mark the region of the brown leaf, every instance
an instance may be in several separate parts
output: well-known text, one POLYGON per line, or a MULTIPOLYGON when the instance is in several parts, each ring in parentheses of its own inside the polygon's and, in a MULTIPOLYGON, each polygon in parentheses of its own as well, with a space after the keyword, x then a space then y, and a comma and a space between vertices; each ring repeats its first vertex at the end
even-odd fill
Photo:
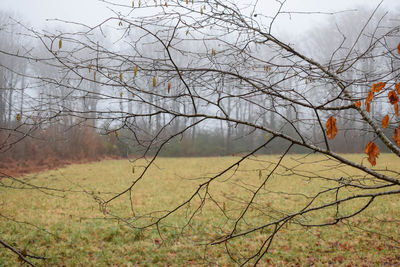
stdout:
POLYGON ((398 46, 397 45, 397 50, 400 55, 400 42, 398 46))
POLYGON ((369 91, 368 95, 365 102, 365 105, 369 104, 372 100, 373 98, 373 92, 371 91, 369 91))
POLYGON ((395 91, 393 91, 395 90, 391 91, 388 93, 388 97, 390 102, 392 105, 397 103, 399 100, 399 99, 395 91))
POLYGON ((328 139, 334 139, 338 132, 336 125, 336 119, 332 116, 331 116, 326 123, 326 127, 327 135, 328 139))
POLYGON ((386 83, 387 82, 379 82, 374 84, 373 83, 371 90, 372 92, 376 92, 377 93, 385 87, 386 83))
POLYGON ((375 166, 376 164, 376 158, 378 158, 379 154, 380 154, 378 146, 371 141, 366 145, 365 152, 368 156, 368 161, 372 164, 370 165, 375 166))
POLYGON ((367 103, 366 111, 369 112, 370 112, 370 103, 367 103))
POLYGON ((400 147, 400 123, 399 125, 395 130, 393 136, 393 138, 398 146, 400 147))
POLYGON ((382 121, 382 128, 386 128, 388 126, 389 120, 389 116, 388 115, 384 116, 384 117, 382 121))
POLYGON ((168 93, 170 93, 171 85, 171 83, 168 83, 168 93))
POLYGON ((400 116, 399 111, 399 106, 397 102, 395 105, 394 103, 394 108, 396 116, 400 116))
POLYGON ((395 88, 397 92, 397 94, 399 94, 400 96, 400 82, 396 84, 395 83, 395 88))
POLYGON ((361 107, 361 102, 360 101, 356 101, 355 104, 356 107, 359 108, 361 107))

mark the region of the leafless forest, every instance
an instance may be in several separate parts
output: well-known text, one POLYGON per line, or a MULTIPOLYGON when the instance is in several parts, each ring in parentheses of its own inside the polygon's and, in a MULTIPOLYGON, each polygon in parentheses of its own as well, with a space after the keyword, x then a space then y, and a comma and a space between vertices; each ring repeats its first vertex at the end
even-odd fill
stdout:
MULTIPOLYGON (((274 230, 253 255, 242 259, 233 258, 238 264, 257 263, 268 251, 275 234, 289 222, 316 227, 335 224, 361 213, 377 198, 390 195, 397 202, 400 191, 400 173, 393 169, 373 169, 381 153, 392 153, 400 164, 400 130, 398 104, 400 92, 400 35, 399 8, 388 11, 378 6, 372 10, 360 7, 356 10, 323 15, 328 22, 298 36, 275 31, 275 20, 281 16, 295 15, 284 11, 285 2, 273 2, 279 7, 273 17, 257 13, 257 4, 246 5, 228 1, 138 1, 124 5, 109 3, 115 14, 97 25, 85 25, 78 22, 54 20, 57 27, 45 30, 32 28, 21 19, 4 12, 0 12, 0 165, 2 179, 15 179, 7 166, 20 166, 32 162, 50 167, 64 160, 76 161, 115 157, 137 160, 144 158, 149 162, 129 188, 110 198, 98 201, 106 214, 113 215, 106 207, 117 199, 133 193, 156 159, 163 156, 186 157, 236 155, 240 159, 203 183, 183 202, 160 215, 149 223, 135 227, 156 227, 172 214, 187 207, 199 196, 201 203, 188 217, 188 225, 204 204, 214 200, 208 191, 218 177, 238 167, 252 155, 275 154, 280 160, 267 173, 236 218, 230 218, 234 223, 228 232, 209 242, 213 244, 226 244, 228 254, 230 241, 270 227, 274 230), (318 177, 338 183, 321 192, 292 214, 284 214, 247 227, 241 224, 283 158, 293 153, 320 154, 336 164, 362 172, 361 176, 339 177, 334 171, 330 177, 318 177), (338 208, 355 199, 369 200, 359 209, 347 214, 339 214, 331 221, 322 223, 304 222, 299 219, 310 213, 332 207, 338 208), (343 198, 333 198, 313 206, 321 195, 349 188, 360 190, 343 198), (357 163, 347 159, 344 153, 366 153, 357 163)), ((120 218, 128 224, 136 224, 132 218, 120 218)), ((305 173, 303 177, 316 178, 314 173, 305 173)), ((310 11, 303 16, 321 16, 310 11)))

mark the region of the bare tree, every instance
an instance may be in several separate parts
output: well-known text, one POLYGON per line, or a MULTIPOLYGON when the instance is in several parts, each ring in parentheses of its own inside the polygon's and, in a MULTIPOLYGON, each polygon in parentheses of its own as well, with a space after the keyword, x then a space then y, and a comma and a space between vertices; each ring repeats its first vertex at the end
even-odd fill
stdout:
POLYGON ((276 19, 283 14, 284 3, 278 2, 281 9, 272 17, 265 17, 255 13, 257 3, 249 7, 231 2, 214 1, 169 1, 161 4, 148 2, 136 7, 114 4, 123 11, 93 27, 82 25, 79 31, 53 34, 30 31, 30 37, 39 41, 47 52, 47 58, 43 59, 29 53, 13 56, 37 61, 57 71, 58 77, 51 77, 46 73, 28 78, 41 82, 46 86, 67 91, 50 97, 64 108, 57 110, 53 116, 74 118, 71 124, 96 119, 105 123, 104 133, 123 131, 130 132, 130 142, 137 144, 147 163, 136 180, 123 191, 107 199, 96 198, 105 215, 119 220, 136 229, 152 228, 159 229, 170 216, 184 210, 186 223, 182 227, 182 231, 193 222, 206 205, 212 205, 226 222, 219 233, 208 241, 208 246, 223 245, 234 262, 241 265, 256 264, 268 253, 275 235, 286 225, 292 223, 302 227, 321 227, 337 224, 363 212, 376 200, 384 196, 399 197, 400 173, 395 170, 380 170, 372 168, 381 149, 400 157, 399 122, 395 109, 398 100, 387 98, 389 91, 399 95, 399 52, 397 46, 400 28, 374 12, 356 33, 343 33, 343 39, 322 55, 310 55, 308 51, 297 48, 271 34, 276 19), (216 131, 220 127, 227 139, 228 152, 233 138, 240 136, 252 136, 253 146, 234 163, 224 167, 217 174, 207 175, 185 200, 156 213, 149 210, 147 216, 135 214, 132 200, 138 185, 159 156, 171 141, 186 134, 196 137, 196 133, 201 127, 216 131), (250 192, 247 199, 236 199, 232 192, 226 192, 232 201, 241 203, 239 211, 225 206, 223 198, 214 190, 220 178, 239 169, 261 151, 277 145, 280 154, 276 162, 262 162, 259 184, 248 185, 245 180, 237 182, 250 192), (288 171, 292 176, 321 180, 326 184, 325 189, 310 194, 301 199, 295 211, 273 210, 267 199, 273 193, 267 189, 272 176, 278 174, 287 176, 288 171), (323 155, 329 168, 335 167, 337 171, 327 174, 300 171, 283 163, 290 153, 300 151, 306 154, 298 162, 306 166, 308 152, 323 155), (365 135, 365 141, 357 143, 359 152, 367 151, 368 161, 355 162, 340 153, 340 144, 330 140, 347 131, 365 135), (263 238, 259 247, 249 253, 243 253, 232 245, 239 239, 251 237, 259 233, 263 238), (128 216, 113 209, 111 203, 126 195, 130 196, 132 213, 128 216), (93 37, 103 34, 106 27, 113 28, 106 35, 115 40, 113 46, 103 45, 93 37), (389 113, 390 122, 384 131, 381 126, 381 115, 368 110, 371 106, 389 113), (89 96, 97 102, 84 110, 73 103, 74 99, 84 99, 89 96), (345 167, 363 173, 357 176, 340 170, 345 167), (327 220, 321 221, 313 214, 325 211, 327 220), (365 66, 377 61, 386 63, 372 69, 365 66), (361 204, 352 210, 348 204, 357 199, 361 204), (241 133, 234 137, 233 126, 241 133), (249 224, 249 218, 262 218, 249 224), (346 39, 351 34, 357 38, 346 39))

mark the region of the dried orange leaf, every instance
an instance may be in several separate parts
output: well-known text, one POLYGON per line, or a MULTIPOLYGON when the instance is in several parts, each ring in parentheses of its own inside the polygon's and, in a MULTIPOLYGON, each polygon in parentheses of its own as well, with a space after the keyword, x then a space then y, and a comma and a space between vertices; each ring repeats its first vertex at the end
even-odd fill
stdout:
POLYGON ((397 50, 400 55, 400 42, 398 46, 397 45, 397 50))
POLYGON ((394 108, 396 116, 400 116, 399 111, 399 106, 397 102, 395 105, 394 103, 394 108))
POLYGON ((400 123, 399 125, 395 130, 393 136, 393 138, 398 146, 400 147, 400 123))
POLYGON ((366 107, 366 111, 369 112, 370 112, 370 103, 367 103, 366 107))
POLYGON ((393 90, 392 92, 391 90, 388 94, 388 96, 389 100, 392 105, 396 104, 399 100, 399 99, 395 91, 393 90))
POLYGON ((388 125, 389 121, 389 117, 387 114, 382 120, 382 128, 386 128, 388 125))
POLYGON ((356 107, 359 108, 361 107, 361 102, 360 101, 356 101, 355 104, 356 107))
POLYGON ((338 131, 336 125, 336 120, 332 115, 328 120, 326 124, 326 128, 327 134, 328 139, 334 139, 337 134, 338 131))
POLYGON ((170 93, 171 85, 171 83, 168 83, 168 93, 170 93))
POLYGON ((373 97, 373 92, 371 91, 369 91, 368 95, 365 102, 366 105, 370 103, 372 101, 373 97))
POLYGON ((366 145, 365 152, 368 156, 368 161, 372 164, 370 165, 375 166, 376 164, 376 158, 378 158, 379 154, 380 154, 378 146, 371 141, 366 145))
POLYGON ((21 120, 21 114, 18 113, 16 116, 16 119, 19 123, 21 120))
POLYGON ((400 82, 396 84, 395 83, 395 88, 397 92, 397 94, 399 94, 400 96, 400 82))
POLYGON ((377 93, 385 87, 386 83, 387 82, 379 82, 374 84, 373 83, 371 90, 372 92, 376 92, 377 93))

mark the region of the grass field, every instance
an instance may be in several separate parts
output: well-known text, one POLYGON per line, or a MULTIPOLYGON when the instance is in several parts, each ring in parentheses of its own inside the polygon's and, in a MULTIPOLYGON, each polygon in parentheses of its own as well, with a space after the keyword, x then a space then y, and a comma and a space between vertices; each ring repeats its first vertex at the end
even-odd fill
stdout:
MULTIPOLYGON (((224 245, 205 245, 210 241, 227 233, 256 189, 264 180, 279 158, 275 156, 259 156, 241 163, 239 168, 228 171, 210 184, 206 202, 187 226, 188 220, 201 203, 198 195, 189 204, 161 222, 159 228, 134 229, 131 225, 142 226, 152 222, 187 199, 189 195, 196 191, 200 184, 239 159, 238 157, 196 158, 159 158, 136 185, 132 194, 132 210, 128 193, 108 203, 106 212, 99 208, 99 204, 127 188, 143 171, 146 163, 143 159, 132 164, 127 160, 110 160, 88 164, 81 164, 21 177, 22 181, 40 187, 35 189, 8 179, 3 179, 0 188, 0 238, 19 249, 25 249, 32 254, 46 256, 47 261, 31 260, 39 265, 48 266, 213 266, 235 266, 234 262, 228 256, 224 245)), ((301 227, 295 222, 284 226, 275 238, 269 253, 260 261, 260 266, 293 266, 297 265, 338 266, 400 266, 400 195, 380 197, 362 214, 333 226, 320 228, 301 227)), ((298 210, 318 192, 338 184, 334 179, 344 176, 366 184, 376 183, 358 171, 340 165, 322 156, 288 155, 254 200, 254 204, 245 217, 238 225, 238 231, 249 229, 298 210)), ((270 227, 235 240, 229 245, 235 259, 248 256, 257 249, 270 232, 270 227)), ((328 222, 335 216, 336 208, 332 207, 323 211, 308 214, 296 220, 303 222, 315 223, 328 222)), ((393 155, 380 155, 376 169, 382 170, 388 168, 400 171, 400 160, 393 155)), ((0 266, 17 266, 21 264, 17 256, 4 248, 0 248, 0 266)), ((366 200, 360 199, 344 203, 339 212, 344 214, 357 210, 366 200)), ((315 206, 335 198, 335 192, 330 192, 317 199, 315 206)), ((349 159, 367 165, 364 155, 347 155, 349 159)), ((344 189, 339 192, 340 197, 357 194, 357 189, 344 189)), ((201 189, 199 197, 206 192, 201 189)))

